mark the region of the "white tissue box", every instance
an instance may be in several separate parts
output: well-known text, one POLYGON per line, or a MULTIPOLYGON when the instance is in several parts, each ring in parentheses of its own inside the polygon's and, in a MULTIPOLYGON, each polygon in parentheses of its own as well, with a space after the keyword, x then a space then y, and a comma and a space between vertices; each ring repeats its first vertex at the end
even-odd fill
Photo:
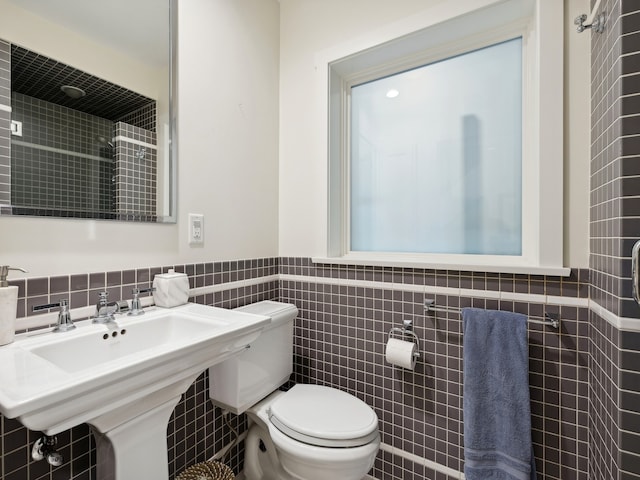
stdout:
POLYGON ((165 274, 159 274, 154 276, 153 286, 155 290, 153 293, 154 302, 156 306, 168 308, 179 306, 188 302, 189 294, 189 282, 186 274, 182 273, 176 273, 172 270, 165 274))

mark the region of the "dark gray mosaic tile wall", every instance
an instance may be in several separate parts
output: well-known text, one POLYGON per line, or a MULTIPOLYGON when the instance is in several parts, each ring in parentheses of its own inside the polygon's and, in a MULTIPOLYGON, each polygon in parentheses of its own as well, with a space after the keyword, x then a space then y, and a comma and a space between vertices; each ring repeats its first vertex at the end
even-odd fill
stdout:
MULTIPOLYGON (((114 119, 125 121, 136 127, 156 132, 156 102, 73 69, 74 85, 85 88, 88 81, 92 95, 83 98, 81 103, 65 96, 52 76, 42 75, 43 71, 69 75, 69 68, 52 60, 16 46, 8 43, 0 40, 0 102, 9 98, 13 109, 12 114, 0 110, 0 214, 28 215, 149 221, 156 221, 155 150, 148 153, 146 165, 121 164, 117 173, 114 161, 116 152, 112 144, 114 119), (23 123, 23 136, 13 138, 13 159, 11 153, 10 136, 4 128, 11 118, 23 123), (113 102, 99 101, 100 91, 107 92, 113 102), (16 67, 16 58, 21 67, 11 71, 11 59, 16 67), (116 186, 116 175, 122 180, 116 186)), ((122 145, 121 158, 126 158, 128 145, 122 145)))
POLYGON ((10 87, 11 77, 10 73, 11 71, 11 48, 9 43, 2 40, 0 40, 0 105, 10 106, 11 102, 11 91, 10 87))
POLYGON ((620 456, 618 460, 621 474, 619 478, 623 480, 640 479, 640 332, 619 332, 618 337, 614 343, 621 349, 613 352, 613 357, 618 357, 618 369, 619 375, 615 381, 619 391, 618 400, 619 404, 618 424, 620 428, 619 435, 617 439, 620 456))
MULTIPOLYGON (((301 275, 300 281, 281 281, 280 299, 296 304, 300 310, 295 332, 295 381, 325 384, 348 391, 373 406, 379 416, 383 443, 457 471, 463 471, 462 358, 462 335, 460 315, 455 313, 424 314, 425 294, 394 290, 393 284, 433 285, 483 290, 584 297, 588 291, 588 271, 575 270, 569 278, 364 267, 342 267, 315 265, 309 259, 281 258, 281 274, 301 275), (401 326, 404 319, 413 319, 416 333, 423 341, 424 355, 413 372, 395 368, 385 363, 384 350, 389 330, 394 326, 401 326), (368 288, 326 284, 306 277, 381 281, 389 287, 368 288)), ((542 319, 545 311, 558 315, 562 323, 560 333, 547 326, 529 324, 530 359, 529 363, 532 406, 532 432, 539 480, 588 479, 588 309, 580 307, 552 307, 537 303, 491 300, 454 295, 426 295, 435 299, 437 305, 457 308, 467 306, 521 312, 534 319, 542 319)), ((387 480, 413 478, 412 470, 426 472, 425 468, 400 457, 380 453, 374 468, 373 477, 387 480)), ((445 474, 432 472, 421 478, 446 478, 445 474)))
POLYGON ((0 205, 9 205, 11 201, 11 162, 10 139, 10 129, 11 113, 1 108, 2 106, 7 107, 11 106, 10 80, 11 74, 10 72, 11 64, 10 43, 0 40, 0 205))
MULTIPOLYGON (((122 220, 155 221, 157 200, 157 148, 146 147, 143 160, 135 158, 141 147, 132 142, 112 140, 118 135, 156 145, 156 133, 119 122, 115 124, 111 121, 13 92, 12 97, 13 114, 0 111, 0 118, 5 114, 23 123, 23 136, 12 138, 7 167, 11 197, 6 202, 14 206, 12 213, 17 214, 89 218, 117 218, 122 220)), ((155 102, 137 114, 132 120, 155 125, 155 102)), ((2 169, 2 159, 0 155, 0 172, 2 169)), ((0 137, 0 149, 4 141, 0 137)))
POLYGON ((157 113, 156 102, 154 101, 142 107, 119 118, 117 121, 120 122, 126 123, 133 126, 156 133, 157 113))
MULTIPOLYGON (((72 308, 95 304, 99 291, 108 290, 110 300, 130 299, 132 287, 146 288, 150 285, 155 274, 165 272, 170 268, 187 273, 191 287, 202 287, 278 274, 278 258, 258 259, 145 268, 130 270, 36 278, 10 282, 19 287, 18 318, 43 314, 30 311, 34 305, 56 302, 63 298, 70 300, 72 308)), ((43 461, 35 462, 31 459, 31 446, 39 436, 39 432, 32 432, 24 428, 19 422, 0 415, 0 480, 88 480, 96 478, 95 463, 95 444, 88 425, 82 425, 58 435, 59 449, 65 459, 64 466, 53 468, 43 461)), ((167 439, 170 480, 191 464, 209 459, 233 439, 231 431, 224 423, 221 410, 213 407, 208 396, 208 375, 205 371, 190 387, 174 410, 167 431, 167 439)), ((278 298, 278 281, 264 281, 255 285, 198 296, 189 300, 203 304, 232 308, 264 300, 278 298)), ((226 461, 238 473, 243 469, 243 444, 239 443, 230 453, 226 461)), ((230 424, 241 432, 246 429, 246 417, 230 415, 230 424)))
POLYGON ((619 474, 618 449, 618 438, 620 426, 618 417, 619 373, 618 363, 619 359, 618 331, 610 324, 594 313, 590 312, 589 370, 590 374, 589 385, 589 466, 590 479, 617 479, 619 474))
MULTIPOLYGON (((640 236, 639 212, 640 176, 640 102, 640 4, 633 0, 603 0, 601 9, 607 16, 604 34, 591 33, 592 108, 591 191, 590 209, 591 219, 590 235, 592 279, 591 298, 614 314, 625 318, 640 318, 640 309, 631 297, 631 247, 640 236)), ((589 471, 591 478, 640 479, 640 416, 638 412, 640 384, 636 376, 640 343, 638 333, 619 331, 591 311, 590 327, 589 430, 589 471)))
POLYGON ((21 94, 13 91, 12 96, 13 119, 23 122, 22 137, 13 136, 13 140, 35 145, 54 148, 84 155, 112 159, 113 153, 105 142, 111 140, 113 133, 114 123, 109 120, 80 112, 75 110, 21 94), (99 136, 103 138, 102 142, 98 140, 99 136))
POLYGON ((640 173, 638 158, 640 154, 640 104, 637 100, 640 89, 640 34, 640 4, 631 0, 603 0, 601 10, 608 13, 604 34, 591 33, 592 94, 591 151, 591 164, 590 239, 591 253, 590 264, 593 274, 592 298, 612 313, 625 317, 640 318, 640 308, 631 299, 630 260, 631 247, 640 233, 640 224, 638 220, 640 187, 637 177, 640 173))
POLYGON ((156 215, 157 197, 157 148, 149 146, 142 146, 128 139, 139 141, 153 146, 157 145, 156 133, 118 121, 115 127, 116 148, 115 165, 115 203, 114 208, 117 213, 139 216, 146 218, 156 215))
MULTIPOLYGON (((592 42, 591 95, 592 112, 591 121, 591 181, 590 220, 590 266, 592 270, 592 291, 591 298, 610 311, 618 313, 619 307, 617 299, 619 271, 614 256, 619 256, 621 251, 619 228, 612 211, 619 210, 619 190, 613 182, 616 178, 616 163, 620 162, 620 124, 617 120, 620 115, 620 104, 611 100, 619 96, 620 83, 616 81, 619 75, 619 68, 612 68, 620 54, 619 29, 617 22, 608 21, 606 31, 601 35, 588 32, 592 42)), ((617 8, 617 17, 619 17, 620 0, 605 0, 603 8, 613 15, 613 8, 617 8)))
POLYGON ((621 56, 620 61, 620 76, 617 81, 621 85, 620 90, 621 116, 620 120, 622 137, 622 162, 620 166, 621 175, 618 182, 620 186, 620 236, 623 240, 619 271, 622 278, 620 282, 620 315, 624 317, 640 318, 640 306, 632 299, 631 272, 631 254, 632 244, 640 238, 640 102, 638 101, 640 92, 640 3, 633 0, 621 0, 621 17, 617 21, 620 31, 621 56))
POLYGON ((113 161, 114 151, 106 142, 111 140, 113 133, 113 122, 14 92, 12 96, 12 119, 22 122, 23 133, 21 137, 13 136, 11 157, 12 171, 12 205, 31 208, 74 212, 108 212, 113 210, 113 161))
POLYGON ((589 358, 590 379, 589 384, 589 471, 592 478, 628 480, 640 478, 640 332, 620 331, 591 311, 590 327, 589 358))

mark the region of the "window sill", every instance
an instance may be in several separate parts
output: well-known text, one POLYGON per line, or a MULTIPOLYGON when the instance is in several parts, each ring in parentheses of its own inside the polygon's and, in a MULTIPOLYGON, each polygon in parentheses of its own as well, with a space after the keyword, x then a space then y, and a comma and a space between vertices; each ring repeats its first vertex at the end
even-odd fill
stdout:
POLYGON ((507 264, 502 265, 489 263, 485 264, 439 261, 427 261, 416 256, 376 255, 349 254, 341 257, 311 257, 312 262, 318 264, 350 265, 405 268, 480 272, 513 274, 559 276, 566 277, 570 275, 571 269, 567 267, 559 267, 507 264))

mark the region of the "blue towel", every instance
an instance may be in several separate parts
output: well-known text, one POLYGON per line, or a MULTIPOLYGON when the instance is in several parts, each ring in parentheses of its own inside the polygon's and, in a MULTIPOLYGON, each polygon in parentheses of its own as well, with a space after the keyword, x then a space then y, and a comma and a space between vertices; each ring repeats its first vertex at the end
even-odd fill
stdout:
POLYGON ((464 446, 465 462, 464 471, 466 480, 535 480, 536 476, 531 437, 531 423, 528 366, 527 317, 521 314, 500 311, 464 308, 462 312, 463 319, 464 377, 463 411, 464 415, 464 446))

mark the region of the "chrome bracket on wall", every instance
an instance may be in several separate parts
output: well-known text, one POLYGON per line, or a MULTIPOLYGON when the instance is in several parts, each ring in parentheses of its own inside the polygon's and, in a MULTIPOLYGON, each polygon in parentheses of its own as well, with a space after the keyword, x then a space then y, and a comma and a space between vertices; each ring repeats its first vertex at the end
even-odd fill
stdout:
POLYGON ((601 0, 596 0, 593 9, 589 15, 583 14, 576 17, 574 21, 578 33, 581 33, 587 29, 591 29, 597 33, 603 33, 605 25, 606 18, 604 13, 597 13, 600 7, 601 0))
POLYGON ((34 442, 32 449, 32 456, 33 460, 38 461, 46 459, 49 464, 55 467, 62 465, 63 461, 62 455, 56 450, 57 440, 57 436, 50 436, 44 435, 34 442))
POLYGON ((574 23, 577 27, 576 26, 576 30, 580 33, 589 28, 590 28, 597 33, 601 33, 604 31, 605 21, 605 15, 601 13, 596 15, 592 22, 593 23, 585 24, 585 22, 587 19, 587 15, 583 14, 575 18, 574 23))

